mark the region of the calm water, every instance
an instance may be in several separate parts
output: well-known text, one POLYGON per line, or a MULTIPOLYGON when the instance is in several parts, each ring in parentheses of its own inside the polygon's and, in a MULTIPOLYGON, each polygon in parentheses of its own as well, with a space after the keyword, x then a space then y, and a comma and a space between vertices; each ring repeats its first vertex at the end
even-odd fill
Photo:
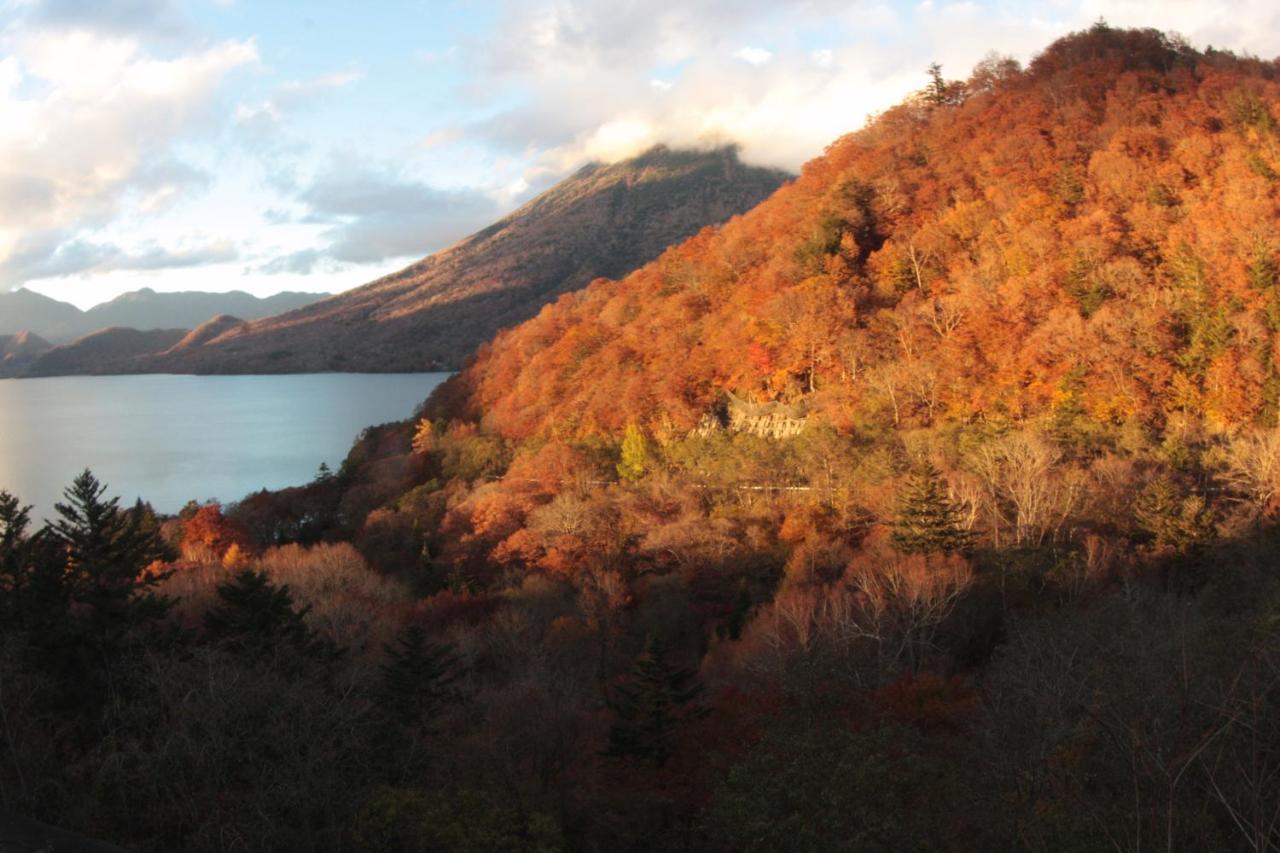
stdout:
POLYGON ((273 489, 310 482, 322 461, 336 470, 363 427, 407 418, 448 373, 420 374, 320 374, 273 376, 190 376, 164 375, 0 380, 0 486, 36 507, 33 520, 49 516, 66 485, 86 466, 126 503, 142 496, 162 512, 175 512, 189 499, 233 501, 261 488, 273 489))

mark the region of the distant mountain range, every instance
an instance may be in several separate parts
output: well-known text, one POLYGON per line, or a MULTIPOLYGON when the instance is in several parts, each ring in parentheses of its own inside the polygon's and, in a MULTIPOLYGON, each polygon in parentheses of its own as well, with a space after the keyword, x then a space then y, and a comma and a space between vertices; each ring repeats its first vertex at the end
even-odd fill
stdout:
POLYGON ((217 315, 232 315, 248 320, 256 319, 294 310, 323 298, 326 294, 284 292, 263 299, 238 290, 225 293, 191 292, 162 293, 145 287, 84 311, 73 305, 24 289, 0 294, 0 335, 13 335, 23 331, 31 332, 53 344, 65 344, 92 333, 115 327, 129 328, 144 331, 159 329, 190 329, 217 315))

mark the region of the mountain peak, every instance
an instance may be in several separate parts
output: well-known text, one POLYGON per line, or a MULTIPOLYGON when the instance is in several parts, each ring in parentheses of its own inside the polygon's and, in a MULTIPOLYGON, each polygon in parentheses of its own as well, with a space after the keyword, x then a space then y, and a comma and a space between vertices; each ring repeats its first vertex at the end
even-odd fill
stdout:
POLYGON ((458 367, 478 347, 501 329, 533 316, 545 304, 600 277, 618 278, 658 256, 667 246, 746 211, 771 194, 791 176, 785 172, 740 164, 733 146, 687 150, 660 145, 615 164, 589 164, 492 225, 396 273, 305 308, 239 327, 200 346, 188 347, 155 362, 155 369, 185 372, 264 372, 334 370, 410 371, 458 367))

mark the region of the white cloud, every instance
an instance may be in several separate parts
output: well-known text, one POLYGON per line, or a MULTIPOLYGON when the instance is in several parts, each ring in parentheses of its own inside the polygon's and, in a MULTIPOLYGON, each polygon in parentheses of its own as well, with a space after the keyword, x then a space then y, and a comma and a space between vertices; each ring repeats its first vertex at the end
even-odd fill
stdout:
POLYGON ((462 138, 464 133, 463 129, 459 127, 449 127, 436 130, 426 135, 420 144, 423 149, 430 149, 451 144, 462 138))
POLYGON ((345 87, 364 79, 364 73, 357 69, 346 69, 298 81, 287 81, 281 84, 278 90, 276 99, 284 104, 289 105, 323 94, 331 90, 345 87))
POLYGON ((476 46, 481 81, 473 87, 480 95, 517 84, 530 94, 525 103, 472 128, 472 132, 533 160, 531 174, 562 173, 588 159, 620 159, 653 144, 698 145, 738 142, 748 160, 796 169, 839 135, 857 128, 869 113, 886 107, 925 82, 924 70, 933 57, 928 43, 914 44, 909 51, 881 44, 884 29, 898 26, 896 13, 874 2, 811 0, 782 4, 769 0, 698 0, 661 7, 635 0, 607 4, 590 0, 560 0, 554 3, 512 6, 494 43, 476 46), (833 46, 816 52, 794 33, 822 29, 833 46))
POLYGON ((304 223, 323 226, 318 246, 295 252, 285 258, 271 261, 262 267, 263 273, 306 272, 322 264, 370 264, 394 258, 419 256, 444 247, 493 222, 504 209, 490 194, 476 190, 438 188, 388 165, 366 162, 357 153, 336 154, 325 168, 298 193, 297 200, 308 212, 301 218, 304 223))
POLYGON ((1059 36, 1087 27, 1102 16, 1116 26, 1147 26, 1180 31, 1195 44, 1275 54, 1280 10, 1273 0, 1246 0, 1234 9, 1192 0, 1065 0, 1045 5, 1019 0, 929 0, 910 7, 876 0, 794 0, 696 0, 657 7, 641 0, 559 0, 510 5, 496 40, 475 46, 483 81, 473 87, 478 93, 497 92, 518 82, 529 94, 527 102, 471 129, 491 142, 534 159, 531 174, 560 173, 590 158, 622 159, 655 142, 680 144, 738 141, 747 160, 796 169, 841 135, 862 127, 867 117, 890 106, 926 83, 925 69, 936 60, 950 77, 963 77, 992 50, 1026 61, 1059 36), (794 33, 823 33, 824 46, 818 50, 794 33), (662 67, 661 86, 652 75, 662 67))
POLYGON ((148 271, 194 267, 228 262, 238 257, 238 250, 231 241, 192 242, 173 248, 152 244, 131 251, 114 244, 77 239, 61 243, 56 249, 27 269, 33 279, 108 273, 118 271, 148 271))
POLYGON ((655 137, 657 129, 651 121, 638 115, 619 117, 600 126, 583 141, 583 152, 587 158, 607 162, 616 161, 653 145, 658 141, 655 137))
POLYGON ((28 281, 47 259, 31 253, 42 245, 48 253, 58 249, 51 239, 72 240, 79 231, 100 226, 122 215, 142 215, 163 209, 167 201, 185 188, 202 186, 202 174, 176 162, 171 149, 187 129, 207 116, 218 86, 232 70, 255 62, 258 54, 252 41, 224 41, 161 59, 146 52, 136 37, 75 29, 20 30, 0 43, 7 56, 0 64, 0 202, 0 285, 28 281), (169 162, 168 172, 155 166, 169 162))
POLYGON ((234 116, 236 124, 263 132, 276 129, 285 122, 287 115, 332 91, 349 86, 364 79, 364 73, 356 69, 347 69, 302 80, 285 81, 278 86, 270 98, 255 104, 238 104, 234 116))
POLYGON ((734 57, 752 65, 759 66, 768 63, 773 57, 773 53, 767 49, 749 46, 741 48, 733 53, 734 57))
POLYGON ((18 9, 25 11, 27 22, 45 29, 86 31, 101 34, 134 36, 145 34, 153 38, 173 39, 188 35, 190 30, 188 21, 172 0, 19 0, 18 9))
POLYGON ((1101 18, 1113 26, 1136 27, 1151 27, 1184 35, 1197 47, 1213 46, 1218 48, 1249 52, 1268 58, 1275 57, 1280 47, 1280 5, 1271 0, 1235 0, 1231 3, 1212 3, 1201 0, 1080 0, 1075 18, 1077 27, 1086 25, 1101 18))

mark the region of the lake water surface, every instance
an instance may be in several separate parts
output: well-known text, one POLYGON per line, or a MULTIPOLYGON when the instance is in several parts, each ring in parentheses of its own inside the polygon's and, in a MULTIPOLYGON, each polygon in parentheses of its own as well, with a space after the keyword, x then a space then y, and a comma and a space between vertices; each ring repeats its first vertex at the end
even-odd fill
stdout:
POLYGON ((154 375, 0 380, 0 488, 35 506, 33 522, 50 515, 64 488, 86 466, 126 504, 141 496, 162 512, 176 512, 188 499, 234 501, 262 488, 275 489, 310 482, 322 461, 336 470, 360 431, 368 426, 407 418, 449 373, 419 374, 322 374, 255 376, 154 375))

